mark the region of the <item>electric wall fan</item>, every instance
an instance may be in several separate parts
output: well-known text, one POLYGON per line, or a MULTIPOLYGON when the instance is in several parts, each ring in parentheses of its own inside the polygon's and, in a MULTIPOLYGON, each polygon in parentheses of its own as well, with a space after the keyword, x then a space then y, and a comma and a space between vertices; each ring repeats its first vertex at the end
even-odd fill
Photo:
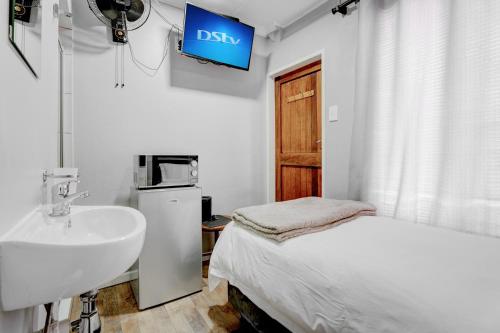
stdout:
POLYGON ((123 45, 129 43, 128 32, 139 28, 145 24, 151 12, 151 0, 87 0, 90 9, 97 18, 105 25, 111 29, 112 39, 115 44, 115 88, 120 86, 118 82, 120 74, 119 67, 121 62, 121 86, 123 89, 124 85, 124 50, 123 45))
POLYGON ((87 0, 89 7, 94 14, 102 23, 111 28, 113 41, 119 43, 128 43, 128 32, 140 28, 147 20, 151 11, 151 4, 150 0, 87 0))

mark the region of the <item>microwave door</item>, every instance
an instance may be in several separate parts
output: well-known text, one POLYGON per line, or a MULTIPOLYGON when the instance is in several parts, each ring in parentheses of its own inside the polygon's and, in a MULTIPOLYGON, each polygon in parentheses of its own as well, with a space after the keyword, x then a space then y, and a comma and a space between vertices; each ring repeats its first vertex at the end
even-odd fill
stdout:
POLYGON ((161 186, 169 186, 184 185, 188 184, 189 178, 188 169, 185 164, 165 163, 161 163, 159 166, 161 173, 161 186))

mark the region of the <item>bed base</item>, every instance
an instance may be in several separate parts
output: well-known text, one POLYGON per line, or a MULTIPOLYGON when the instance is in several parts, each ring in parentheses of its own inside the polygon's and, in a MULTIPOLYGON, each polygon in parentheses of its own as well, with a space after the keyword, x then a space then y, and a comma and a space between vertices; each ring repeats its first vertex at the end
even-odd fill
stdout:
POLYGON ((240 323, 240 327, 237 332, 243 333, 244 332, 273 333, 292 333, 277 321, 269 316, 269 315, 257 306, 235 286, 228 284, 228 297, 229 301, 235 310, 239 312, 241 316, 240 323))

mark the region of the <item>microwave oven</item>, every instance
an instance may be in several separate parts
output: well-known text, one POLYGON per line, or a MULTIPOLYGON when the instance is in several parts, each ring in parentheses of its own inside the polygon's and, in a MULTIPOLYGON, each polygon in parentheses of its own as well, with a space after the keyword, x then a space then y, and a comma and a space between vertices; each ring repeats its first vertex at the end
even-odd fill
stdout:
POLYGON ((135 187, 138 189, 164 188, 175 187, 184 187, 195 186, 198 182, 198 156, 194 155, 136 155, 134 158, 134 177, 135 187))

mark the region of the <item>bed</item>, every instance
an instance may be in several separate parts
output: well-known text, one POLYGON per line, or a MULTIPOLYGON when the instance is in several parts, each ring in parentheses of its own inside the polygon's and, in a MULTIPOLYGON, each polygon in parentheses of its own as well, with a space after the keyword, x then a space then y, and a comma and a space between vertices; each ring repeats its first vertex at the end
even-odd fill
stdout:
POLYGON ((217 243, 212 256, 209 271, 209 286, 212 290, 222 281, 226 280, 238 289, 262 310, 292 332, 398 332, 500 333, 500 239, 463 233, 382 217, 363 217, 328 230, 294 238, 281 243, 264 238, 234 222, 227 225, 217 243))

